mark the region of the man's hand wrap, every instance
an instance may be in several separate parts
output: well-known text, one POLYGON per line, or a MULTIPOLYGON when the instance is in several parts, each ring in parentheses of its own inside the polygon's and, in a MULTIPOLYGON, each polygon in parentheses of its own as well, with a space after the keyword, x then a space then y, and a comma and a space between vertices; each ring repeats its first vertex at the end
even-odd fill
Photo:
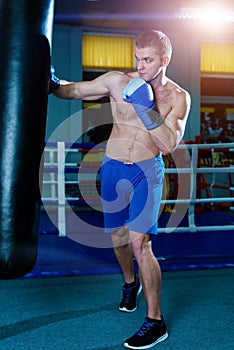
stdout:
POLYGON ((56 77, 54 73, 55 73, 55 69, 51 64, 50 73, 50 81, 49 90, 49 94, 53 93, 54 90, 59 89, 60 85, 60 79, 57 77, 56 77))
POLYGON ((159 112, 156 111, 156 107, 154 103, 154 97, 152 89, 150 85, 144 79, 140 78, 134 78, 126 85, 122 92, 122 97, 125 102, 132 103, 135 110, 141 120, 147 129, 150 130, 154 129, 158 127, 163 123, 163 119, 159 112))

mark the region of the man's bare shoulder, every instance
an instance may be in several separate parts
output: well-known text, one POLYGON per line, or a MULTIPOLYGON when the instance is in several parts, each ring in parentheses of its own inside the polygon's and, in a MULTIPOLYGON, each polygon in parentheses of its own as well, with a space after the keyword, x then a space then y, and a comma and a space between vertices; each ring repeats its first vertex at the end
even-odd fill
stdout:
POLYGON ((102 75, 100 78, 105 86, 107 87, 110 92, 110 95, 115 96, 121 92, 122 90, 129 82, 133 77, 131 74, 117 71, 111 71, 102 75))
POLYGON ((189 93, 175 82, 169 79, 165 79, 162 85, 156 92, 157 104, 163 116, 170 119, 175 116, 183 119, 188 113, 190 107, 191 101, 189 93))
POLYGON ((138 76, 137 72, 132 72, 128 73, 119 71, 111 71, 106 73, 102 76, 104 77, 111 80, 112 78, 115 81, 119 81, 124 80, 128 81, 132 79, 133 78, 138 76))
POLYGON ((130 72, 126 73, 128 77, 132 79, 132 78, 136 78, 139 77, 139 73, 136 71, 132 72, 130 72))
POLYGON ((172 80, 168 78, 167 77, 166 89, 164 90, 167 90, 172 93, 179 97, 184 97, 189 96, 189 92, 180 86, 179 84, 172 80))

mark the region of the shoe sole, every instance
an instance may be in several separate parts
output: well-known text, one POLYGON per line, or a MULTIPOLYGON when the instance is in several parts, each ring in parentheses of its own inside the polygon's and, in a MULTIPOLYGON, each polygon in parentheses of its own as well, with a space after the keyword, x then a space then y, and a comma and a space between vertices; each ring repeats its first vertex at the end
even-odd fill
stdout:
POLYGON ((148 349, 165 340, 168 338, 168 334, 167 331, 164 335, 159 338, 153 343, 149 345, 141 346, 132 346, 127 343, 124 343, 124 345, 126 348, 138 350, 148 349))
MULTIPOLYGON (((137 304, 136 307, 134 309, 130 310, 125 307, 121 308, 122 307, 119 307, 119 311, 130 313, 134 312, 137 308, 137 304)), ((141 293, 142 289, 142 285, 140 285, 137 295, 137 296, 141 293)))

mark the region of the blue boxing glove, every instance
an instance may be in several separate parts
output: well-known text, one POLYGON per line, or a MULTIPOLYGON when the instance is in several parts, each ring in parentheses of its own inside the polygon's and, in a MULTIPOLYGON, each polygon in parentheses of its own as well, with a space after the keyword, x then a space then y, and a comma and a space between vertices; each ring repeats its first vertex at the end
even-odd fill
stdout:
POLYGON ((147 130, 151 130, 157 128, 163 123, 163 119, 159 112, 156 109, 154 102, 154 97, 152 89, 150 85, 144 79, 140 78, 134 78, 126 85, 122 92, 122 97, 125 102, 132 103, 135 110, 141 120, 145 126, 147 130))
POLYGON ((55 69, 51 64, 50 73, 50 81, 49 90, 49 94, 53 93, 54 90, 59 89, 60 85, 60 80, 59 78, 55 76, 55 69))

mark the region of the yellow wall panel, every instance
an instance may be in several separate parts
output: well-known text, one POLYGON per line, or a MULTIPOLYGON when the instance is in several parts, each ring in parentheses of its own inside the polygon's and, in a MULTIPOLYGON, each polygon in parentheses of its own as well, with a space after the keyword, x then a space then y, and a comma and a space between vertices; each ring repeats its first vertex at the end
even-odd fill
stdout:
POLYGON ((130 37, 107 36, 89 35, 83 35, 82 42, 82 64, 83 68, 92 68, 107 69, 105 68, 114 69, 118 68, 127 69, 134 69, 134 39, 130 37))
POLYGON ((201 112, 206 113, 206 112, 211 113, 215 111, 215 108, 213 107, 201 107, 201 112))
POLYGON ((234 114, 234 108, 226 108, 226 112, 230 114, 234 114))
POLYGON ((205 42, 207 43, 202 43, 201 52, 201 72, 208 73, 234 73, 234 44, 230 43, 209 43, 205 42))

